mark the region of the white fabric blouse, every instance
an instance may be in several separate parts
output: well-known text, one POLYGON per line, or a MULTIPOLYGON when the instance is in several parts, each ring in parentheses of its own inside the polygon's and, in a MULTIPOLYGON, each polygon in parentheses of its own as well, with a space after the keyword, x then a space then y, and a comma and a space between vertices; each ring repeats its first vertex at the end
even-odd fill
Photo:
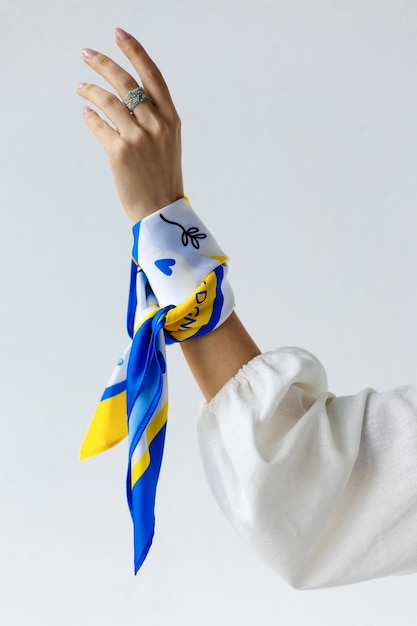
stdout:
POLYGON ((402 387, 381 393, 368 388, 354 396, 336 397, 328 391, 326 374, 320 362, 310 352, 297 348, 281 348, 256 357, 239 371, 209 403, 203 405, 198 420, 198 433, 203 462, 209 484, 222 510, 238 532, 287 583, 298 589, 318 588, 350 584, 382 576, 417 572, 417 386, 402 387))

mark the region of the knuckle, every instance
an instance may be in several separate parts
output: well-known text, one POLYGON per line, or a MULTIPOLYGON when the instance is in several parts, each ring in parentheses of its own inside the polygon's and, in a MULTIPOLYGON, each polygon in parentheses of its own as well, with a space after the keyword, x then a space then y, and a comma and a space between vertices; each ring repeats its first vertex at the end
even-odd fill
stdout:
POLYGON ((138 86, 137 82, 135 81, 133 77, 127 75, 124 77, 123 84, 123 89, 127 92, 137 88, 138 86))
POLYGON ((135 154, 143 148, 145 142, 145 138, 140 129, 131 132, 128 139, 120 138, 114 142, 111 152, 110 159, 113 164, 126 164, 130 163, 135 154))
POLYGON ((175 130, 180 131, 182 126, 182 122, 181 119, 177 113, 175 113, 173 121, 173 125, 175 130))
POLYGON ((86 123, 94 134, 97 136, 101 135, 101 133, 105 128, 105 123, 100 116, 93 111, 86 113, 84 118, 86 123))
POLYGON ((106 93, 103 97, 103 101, 102 102, 104 107, 113 107, 117 104, 121 102, 120 101, 115 95, 110 93, 106 93))
POLYGON ((96 56, 96 66, 100 68, 106 67, 107 66, 111 63, 111 59, 105 55, 101 54, 97 55, 96 56))
POLYGON ((125 162, 127 160, 128 152, 128 147, 123 140, 117 140, 113 145, 109 157, 112 164, 121 163, 125 162))
POLYGON ((169 126, 165 120, 161 117, 156 117, 154 123, 154 132, 156 137, 162 137, 166 135, 169 131, 169 126))
POLYGON ((141 128, 137 127, 130 131, 129 138, 129 145, 130 149, 136 149, 134 150, 140 149, 143 147, 145 140, 145 135, 141 128))
POLYGON ((168 119, 167 117, 167 122, 170 129, 175 133, 177 133, 181 131, 181 120, 176 111, 173 111, 172 114, 170 112, 168 119))
POLYGON ((129 44, 132 51, 136 54, 141 55, 145 54, 145 51, 143 46, 136 39, 132 38, 133 39, 128 40, 128 44, 129 44))
POLYGON ((160 71, 155 64, 151 63, 147 69, 146 70, 146 74, 149 81, 156 82, 160 80, 161 78, 161 73, 160 71))
POLYGON ((92 118, 90 123, 94 125, 95 129, 98 131, 102 130, 105 126, 104 121, 97 115, 93 116, 89 116, 92 118))

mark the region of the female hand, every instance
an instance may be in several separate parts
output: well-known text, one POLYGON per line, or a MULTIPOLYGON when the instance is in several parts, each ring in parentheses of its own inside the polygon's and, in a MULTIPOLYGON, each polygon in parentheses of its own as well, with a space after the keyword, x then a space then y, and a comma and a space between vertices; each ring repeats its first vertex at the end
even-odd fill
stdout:
MULTIPOLYGON (((150 99, 137 105, 131 114, 123 102, 114 94, 96 85, 80 83, 77 93, 98 107, 114 125, 114 129, 94 111, 88 107, 83 109, 85 123, 101 143, 108 156, 119 198, 128 216, 134 223, 184 196, 181 165, 181 125, 166 84, 159 70, 139 42, 119 27, 115 31, 117 44, 130 61, 139 76, 146 94, 150 99)), ((106 80, 123 99, 130 90, 139 86, 135 78, 104 54, 88 49, 83 49, 83 56, 86 63, 106 80)))

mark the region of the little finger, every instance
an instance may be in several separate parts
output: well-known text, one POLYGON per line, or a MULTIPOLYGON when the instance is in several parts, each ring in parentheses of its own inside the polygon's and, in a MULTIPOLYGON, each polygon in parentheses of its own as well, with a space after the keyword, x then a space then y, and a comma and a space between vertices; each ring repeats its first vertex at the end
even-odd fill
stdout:
POLYGON ((83 118, 87 126, 91 131, 95 135, 102 145, 105 151, 109 154, 115 139, 120 138, 117 132, 91 108, 87 106, 83 108, 83 118))

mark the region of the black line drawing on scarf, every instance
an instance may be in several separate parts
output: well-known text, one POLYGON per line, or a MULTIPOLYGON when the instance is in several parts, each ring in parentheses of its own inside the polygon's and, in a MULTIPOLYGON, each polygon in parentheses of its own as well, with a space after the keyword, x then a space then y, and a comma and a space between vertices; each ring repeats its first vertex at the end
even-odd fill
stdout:
POLYGON ((178 226, 182 231, 181 241, 184 247, 188 245, 190 241, 194 248, 199 249, 200 245, 199 240, 204 239, 208 236, 204 233, 201 233, 198 228, 194 226, 190 227, 186 230, 182 225, 176 222, 169 220, 162 215, 160 215, 160 218, 167 223, 178 226))

